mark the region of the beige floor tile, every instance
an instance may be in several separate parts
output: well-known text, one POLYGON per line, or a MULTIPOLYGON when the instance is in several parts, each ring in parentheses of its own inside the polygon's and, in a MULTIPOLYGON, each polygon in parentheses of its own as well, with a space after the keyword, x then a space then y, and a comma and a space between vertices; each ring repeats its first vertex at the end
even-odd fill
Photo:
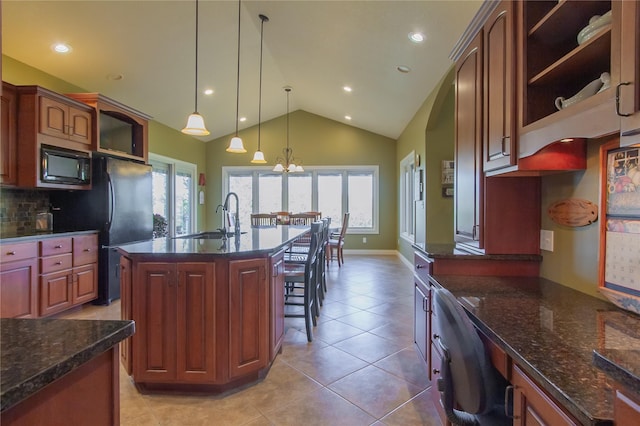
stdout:
POLYGON ((370 365, 347 376, 328 386, 332 390, 369 413, 379 419, 409 400, 421 391, 419 387, 398 378, 374 366, 370 365))
POLYGON ((306 396, 301 403, 290 403, 265 413, 265 416, 271 420, 275 425, 290 426, 297 426, 303 424, 306 426, 325 426, 329 425, 334 426, 350 426, 369 425, 377 420, 361 409, 342 398, 326 388, 322 388, 306 396))
POLYGON ((331 346, 328 346, 311 352, 308 357, 300 357, 287 361, 291 366, 305 373, 315 380, 324 385, 329 384, 359 369, 366 367, 368 363, 331 346))
POLYGON ((355 327, 350 326, 336 320, 333 320, 322 323, 322 327, 318 327, 314 332, 314 339, 318 339, 326 343, 331 344, 362 334, 364 331, 355 327))
POLYGON ((427 389, 380 420, 384 425, 391 426, 440 426, 441 422, 434 405, 429 395, 429 389, 427 389))
POLYGON ((366 311, 360 311, 355 313, 354 313, 338 318, 337 321, 342 322, 360 329, 366 331, 382 326, 389 323, 389 319, 387 317, 370 312, 366 311))
POLYGON ((373 365, 384 370, 423 389, 431 385, 428 379, 428 374, 427 367, 423 359, 422 361, 416 349, 412 347, 407 347, 401 351, 382 359, 373 365))
POLYGON ((405 346, 368 332, 366 332, 345 340, 335 343, 335 347, 366 361, 372 363, 392 354, 402 350, 405 346))

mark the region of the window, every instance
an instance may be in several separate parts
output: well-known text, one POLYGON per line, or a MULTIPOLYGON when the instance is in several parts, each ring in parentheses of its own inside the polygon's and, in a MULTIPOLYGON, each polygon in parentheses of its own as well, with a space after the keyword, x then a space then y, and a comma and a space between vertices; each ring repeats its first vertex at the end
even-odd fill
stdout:
POLYGON ((415 238, 414 233, 415 226, 414 201, 414 192, 415 154, 413 151, 400 162, 400 191, 399 195, 400 211, 400 236, 414 243, 415 238))
POLYGON ((251 205, 251 211, 240 211, 241 227, 250 228, 250 214, 280 211, 298 212, 313 211, 320 211, 323 217, 332 217, 331 228, 341 227, 344 212, 350 212, 349 233, 378 233, 379 228, 378 217, 378 166, 326 167, 308 167, 303 173, 276 173, 265 167, 223 167, 224 193, 232 191, 237 193, 241 201, 240 206, 251 205))
POLYGON ((168 236, 184 235, 194 232, 195 224, 196 174, 196 165, 149 153, 149 161, 152 167, 154 226, 155 232, 157 219, 154 215, 160 215, 167 222, 166 232, 168 236))

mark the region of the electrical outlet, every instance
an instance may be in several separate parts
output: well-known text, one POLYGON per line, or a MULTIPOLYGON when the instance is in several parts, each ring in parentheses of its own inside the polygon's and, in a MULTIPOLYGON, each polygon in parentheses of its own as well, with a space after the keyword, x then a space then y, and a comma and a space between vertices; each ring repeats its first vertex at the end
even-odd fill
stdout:
POLYGON ((540 249, 548 251, 553 252, 554 248, 554 232, 549 230, 541 230, 540 233, 540 249))
POLYGON ((366 244, 367 243, 367 239, 368 238, 364 237, 362 239, 363 244, 366 244))

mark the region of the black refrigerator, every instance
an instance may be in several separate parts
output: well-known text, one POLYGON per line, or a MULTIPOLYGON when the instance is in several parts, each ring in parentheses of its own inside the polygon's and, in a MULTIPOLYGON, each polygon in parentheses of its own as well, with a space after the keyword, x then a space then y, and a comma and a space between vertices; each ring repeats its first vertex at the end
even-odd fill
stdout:
POLYGON ((120 297, 120 256, 116 249, 118 245, 152 239, 153 231, 152 180, 152 167, 143 163, 112 157, 94 152, 92 162, 92 189, 88 191, 70 191, 53 193, 50 197, 51 206, 54 217, 54 231, 99 230, 98 298, 94 303, 107 305, 120 297))

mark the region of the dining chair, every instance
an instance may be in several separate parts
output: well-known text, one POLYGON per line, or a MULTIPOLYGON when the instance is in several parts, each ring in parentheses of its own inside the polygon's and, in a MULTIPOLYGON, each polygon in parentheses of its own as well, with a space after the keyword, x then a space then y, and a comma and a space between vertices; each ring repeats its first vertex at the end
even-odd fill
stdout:
POLYGON ((277 215, 270 213, 259 213, 255 214, 251 214, 251 227, 275 227, 277 224, 277 215))
POLYGON ((344 239, 348 226, 350 213, 346 212, 344 215, 340 232, 336 234, 331 234, 329 238, 328 246, 328 250, 326 254, 326 261, 328 267, 330 259, 332 261, 334 257, 334 248, 336 252, 336 258, 338 262, 339 268, 344 262, 343 249, 344 243, 344 239))
POLYGON ((295 213, 289 215, 289 225, 311 225, 311 223, 320 219, 317 219, 315 214, 303 213, 295 213))
POLYGON ((321 239, 321 235, 323 223, 318 221, 311 224, 310 236, 311 234, 310 245, 304 263, 293 261, 285 261, 284 265, 285 287, 285 317, 304 318, 308 342, 312 342, 313 338, 312 327, 317 325, 317 315, 319 314, 318 299, 316 294, 318 275, 317 263, 323 261, 319 257, 321 239), (291 312, 287 310, 287 306, 299 307, 303 307, 303 313, 291 312))
POLYGON ((275 214, 277 219, 277 224, 280 225, 289 225, 289 217, 291 213, 286 211, 279 211, 277 212, 271 212, 271 214, 275 214))

